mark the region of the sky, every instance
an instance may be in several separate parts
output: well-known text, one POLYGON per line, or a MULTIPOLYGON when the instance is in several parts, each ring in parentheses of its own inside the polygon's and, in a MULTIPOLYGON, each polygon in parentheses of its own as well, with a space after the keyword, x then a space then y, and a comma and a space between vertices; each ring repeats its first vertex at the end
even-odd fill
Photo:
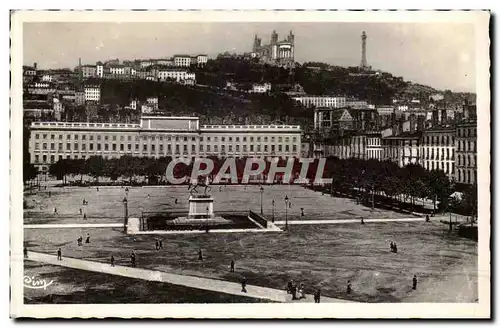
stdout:
POLYGON ((428 85, 441 90, 449 89, 458 92, 475 92, 476 77, 475 64, 475 39, 474 26, 470 24, 428 23, 304 23, 255 23, 251 22, 239 23, 210 22, 202 23, 80 23, 50 22, 46 23, 23 23, 23 63, 30 66, 36 61, 39 68, 75 68, 80 57, 84 65, 115 58, 126 60, 145 58, 166 58, 176 54, 194 54, 204 53, 214 57, 219 53, 226 51, 241 53, 251 51, 255 33, 262 38, 263 45, 269 43, 271 32, 275 30, 280 41, 292 30, 295 35, 295 60, 301 63, 308 61, 325 62, 332 65, 345 66, 358 66, 361 60, 361 32, 367 31, 367 62, 373 68, 388 72, 396 76, 402 76, 405 80, 428 85))

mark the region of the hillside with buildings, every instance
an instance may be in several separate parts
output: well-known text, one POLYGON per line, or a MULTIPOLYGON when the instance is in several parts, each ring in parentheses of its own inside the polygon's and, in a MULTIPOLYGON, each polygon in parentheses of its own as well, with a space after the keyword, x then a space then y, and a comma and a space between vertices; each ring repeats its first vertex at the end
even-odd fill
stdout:
POLYGON ((401 166, 418 164, 430 170, 439 169, 458 183, 475 183, 475 134, 470 130, 475 123, 476 111, 474 94, 437 90, 373 68, 366 63, 365 52, 366 33, 362 34, 362 51, 361 65, 354 67, 344 67, 318 62, 296 63, 294 57, 296 42, 292 31, 282 41, 274 31, 268 44, 256 35, 250 52, 241 54, 224 52, 214 58, 202 54, 188 55, 184 54, 166 58, 98 61, 94 64, 80 64, 73 70, 65 69, 47 70, 38 68, 36 64, 23 67, 24 90, 23 97, 25 125, 28 130, 32 121, 139 124, 142 116, 198 117, 200 124, 227 125, 277 125, 284 124, 300 126, 302 136, 301 155, 306 156, 391 160, 401 166), (460 136, 465 139, 457 144, 460 136), (460 135, 462 127, 465 135, 460 135))

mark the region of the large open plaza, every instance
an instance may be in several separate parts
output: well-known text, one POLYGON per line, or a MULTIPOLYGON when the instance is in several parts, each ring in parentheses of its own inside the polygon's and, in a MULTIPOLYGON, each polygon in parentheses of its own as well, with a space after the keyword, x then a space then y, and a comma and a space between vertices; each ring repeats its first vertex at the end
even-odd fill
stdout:
MULTIPOLYGON (((281 231, 267 232, 210 233, 145 235, 125 235, 123 231, 124 209, 123 198, 128 197, 128 215, 139 217, 144 212, 187 211, 189 193, 187 186, 143 187, 124 188, 118 187, 48 187, 25 196, 26 201, 24 239, 28 251, 55 255, 60 247, 64 257, 107 263, 113 255, 117 266, 130 266, 130 252, 136 252, 137 267, 162 272, 238 283, 245 279, 249 285, 284 290, 290 280, 304 284, 306 293, 312 294, 319 287, 324 297, 361 302, 432 302, 477 302, 477 243, 457 236, 438 220, 393 221, 409 217, 402 214, 365 207, 350 199, 332 197, 297 186, 274 185, 264 187, 262 194, 264 216, 271 221, 274 213, 275 221, 306 221, 355 219, 348 223, 290 224, 287 230, 280 224, 281 231), (61 224, 53 228, 31 228, 30 224, 61 224), (387 219, 383 222, 360 224, 361 219, 387 219), (412 275, 418 275, 419 288, 412 290, 412 275), (392 240, 398 244, 398 253, 390 252, 389 245, 392 240), (80 224, 114 224, 108 227, 85 227, 80 224), (76 242, 80 236, 91 241, 80 246, 76 242), (164 248, 156 251, 155 242, 161 238, 164 248), (352 293, 346 294, 346 288, 349 279, 352 285, 352 293), (230 272, 229 267, 232 259, 235 263, 235 272, 230 272), (290 201, 285 211, 285 195, 290 201), (204 260, 198 258, 200 249, 204 260)), ((211 194, 214 199, 214 211, 260 211, 261 189, 257 186, 212 186, 211 194)), ((223 297, 199 296, 205 302, 241 302, 241 296, 223 297)), ((57 266, 47 265, 42 271, 56 281, 61 274, 57 266)), ((94 278, 86 280, 86 284, 97 284, 99 275, 110 276, 104 273, 84 273, 94 278)), ((179 285, 163 284, 163 289, 178 291, 179 285)), ((125 293, 122 288, 116 287, 115 294, 125 293)), ((126 278, 141 284, 146 284, 140 279, 126 278)), ((64 281, 68 284, 71 278, 66 275, 64 281)), ((99 292, 89 287, 88 293, 99 292)), ((142 302, 149 302, 145 295, 142 302)), ((186 287, 186 293, 193 289, 186 287)))

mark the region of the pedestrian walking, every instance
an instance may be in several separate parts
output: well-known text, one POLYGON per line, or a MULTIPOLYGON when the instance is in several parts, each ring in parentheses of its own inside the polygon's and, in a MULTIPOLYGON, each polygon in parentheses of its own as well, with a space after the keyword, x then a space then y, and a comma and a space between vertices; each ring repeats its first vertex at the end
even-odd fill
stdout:
POLYGON ((365 223, 363 218, 361 218, 361 225, 364 225, 365 223))
POLYGON ((430 222, 430 220, 429 215, 426 215, 426 220, 424 221, 429 222, 430 222))
POLYGON ((417 286, 417 278, 415 274, 413 277, 412 285, 412 289, 415 290, 416 290, 417 286))
POLYGON ((80 216, 82 213, 82 208, 80 208, 79 210, 80 216))
POLYGON ((57 209, 58 208, 54 207, 54 214, 58 214, 57 209))
POLYGON ((159 241, 159 249, 163 249, 163 243, 161 238, 159 241))
POLYGON ((155 243, 155 249, 158 250, 159 250, 159 243, 157 240, 155 243))
POLYGON ((99 191, 99 187, 98 186, 96 190, 97 190, 98 193, 99 191))
POLYGON ((49 197, 51 197, 51 191, 48 192, 49 197))
POLYGON ((77 245, 80 246, 82 245, 82 241, 83 239, 81 235, 78 239, 77 237, 77 245))
POLYGON ((394 242, 391 241, 390 244, 390 251, 393 252, 394 252, 394 242))
POLYGON ((83 218, 85 220, 87 220, 87 217, 86 213, 84 213, 83 218))
POLYGON ((287 285, 287 294, 291 294, 292 292, 293 285, 292 281, 289 281, 287 285))
POLYGON ((115 259, 113 255, 112 255, 110 260, 111 266, 112 267, 116 266, 115 265, 115 259))
POLYGON ((241 291, 245 293, 247 292, 246 287, 246 278, 243 278, 242 283, 241 281, 242 289, 241 291))
POLYGON ((304 208, 301 208, 301 215, 303 218, 304 214, 304 208))
POLYGON ((394 253, 397 253, 398 249, 397 251, 397 245, 394 241, 394 246, 393 244, 394 249, 394 253))
POLYGON ((302 299, 305 298, 305 289, 304 284, 301 283, 299 286, 298 291, 298 299, 302 299))
POLYGON ((231 260, 230 265, 230 272, 235 272, 235 264, 234 260, 231 260))
POLYGON ((346 289, 347 294, 350 294, 352 291, 352 286, 350 280, 348 280, 347 285, 347 291, 346 289))
POLYGON ((318 288, 314 294, 314 297, 315 303, 320 303, 321 293, 321 289, 318 288))
POLYGON ((88 233, 86 239, 85 243, 90 243, 90 236, 88 233))
POLYGON ((178 199, 176 197, 175 202, 175 204, 178 204, 178 199))
POLYGON ((292 295, 292 300, 297 300, 297 287, 293 282, 292 285, 291 291, 292 295))
POLYGON ((198 258, 201 262, 203 260, 203 256, 201 248, 198 253, 198 258))
POLYGON ((150 194, 148 194, 147 197, 147 199, 150 199, 150 194))
POLYGON ((82 205, 86 205, 86 202, 85 197, 82 202, 82 205))
POLYGON ((57 260, 62 260, 62 253, 61 248, 58 248, 57 255, 57 260))
POLYGON ((131 265, 132 267, 136 267, 136 257, 134 252, 132 251, 130 258, 131 256, 131 265))
POLYGON ((24 258, 28 258, 28 251, 26 247, 24 247, 23 252, 24 258))

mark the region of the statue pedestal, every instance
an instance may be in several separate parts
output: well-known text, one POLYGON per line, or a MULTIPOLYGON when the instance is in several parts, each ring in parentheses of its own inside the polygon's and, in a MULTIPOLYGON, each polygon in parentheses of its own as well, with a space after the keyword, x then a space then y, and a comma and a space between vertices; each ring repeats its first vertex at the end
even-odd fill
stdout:
POLYGON ((214 199, 210 196, 200 195, 202 196, 189 196, 189 210, 188 219, 214 219, 213 206, 214 199))
POLYGON ((138 218, 129 217, 127 220, 127 234, 135 234, 139 232, 140 230, 140 219, 138 218))

